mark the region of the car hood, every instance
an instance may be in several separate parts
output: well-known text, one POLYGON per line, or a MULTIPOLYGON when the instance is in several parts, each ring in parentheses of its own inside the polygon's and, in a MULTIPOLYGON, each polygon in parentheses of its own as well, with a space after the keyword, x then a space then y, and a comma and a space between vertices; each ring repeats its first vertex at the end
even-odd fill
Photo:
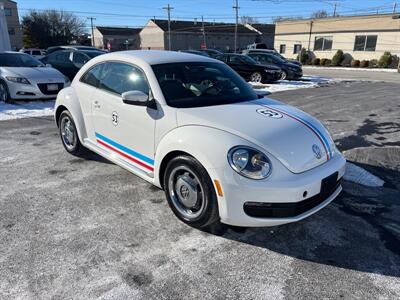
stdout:
POLYGON ((178 109, 177 116, 178 126, 193 125, 213 127, 232 133, 264 149, 276 158, 288 169, 294 173, 300 173, 321 165, 330 159, 335 147, 329 134, 320 122, 303 112, 297 109, 274 100, 264 98, 264 99, 226 105, 221 105, 205 107, 178 109))
POLYGON ((296 60, 291 59, 287 60, 288 62, 297 66, 301 66, 300 67, 302 66, 301 62, 300 62, 296 60))
POLYGON ((293 63, 289 61, 289 62, 286 63, 286 66, 291 68, 300 70, 301 69, 300 65, 293 63))
POLYGON ((49 67, 38 67, 34 68, 26 67, 1 67, 5 73, 14 74, 17 76, 23 77, 29 80, 32 80, 40 82, 65 82, 65 77, 59 71, 53 68, 49 67))

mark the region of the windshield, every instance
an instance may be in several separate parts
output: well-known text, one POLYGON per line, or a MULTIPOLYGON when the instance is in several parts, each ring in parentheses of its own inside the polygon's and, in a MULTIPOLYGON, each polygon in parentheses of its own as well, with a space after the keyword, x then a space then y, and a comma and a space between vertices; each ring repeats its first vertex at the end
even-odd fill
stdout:
POLYGON ((154 65, 152 67, 159 83, 168 105, 174 107, 180 108, 208 106, 235 103, 258 99, 251 86, 244 81, 239 75, 226 65, 221 63, 203 62, 186 62, 184 63, 173 63, 154 65))
POLYGON ((35 58, 27 54, 19 53, 0 53, 0 66, 3 67, 42 67, 45 65, 44 64, 35 58))

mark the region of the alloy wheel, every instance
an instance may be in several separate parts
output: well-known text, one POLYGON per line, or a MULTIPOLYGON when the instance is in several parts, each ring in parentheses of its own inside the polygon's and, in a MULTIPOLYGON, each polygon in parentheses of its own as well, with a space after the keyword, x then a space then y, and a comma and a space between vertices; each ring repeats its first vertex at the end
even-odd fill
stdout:
POLYGON ((182 165, 174 168, 169 175, 168 188, 172 202, 177 211, 185 218, 189 220, 195 219, 201 215, 205 207, 205 198, 204 189, 201 185, 200 181, 193 171, 187 167, 182 165))
POLYGON ((251 74, 250 80, 251 82, 260 83, 262 80, 262 76, 259 72, 255 72, 251 74))
POLYGON ((76 147, 77 142, 77 138, 76 129, 73 123, 69 117, 68 116, 64 116, 61 121, 60 128, 61 130, 62 140, 67 149, 71 151, 76 147))

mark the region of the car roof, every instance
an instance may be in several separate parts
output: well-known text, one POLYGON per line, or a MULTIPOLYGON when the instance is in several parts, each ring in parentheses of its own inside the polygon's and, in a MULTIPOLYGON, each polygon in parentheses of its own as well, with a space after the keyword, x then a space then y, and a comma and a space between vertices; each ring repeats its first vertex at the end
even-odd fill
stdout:
POLYGON ((172 51, 156 50, 130 50, 126 51, 122 51, 114 52, 103 55, 96 57, 96 62, 103 61, 108 61, 113 59, 120 60, 128 60, 133 58, 141 61, 150 65, 161 64, 165 63, 188 62, 216 62, 216 60, 205 56, 194 54, 189 53, 172 51))

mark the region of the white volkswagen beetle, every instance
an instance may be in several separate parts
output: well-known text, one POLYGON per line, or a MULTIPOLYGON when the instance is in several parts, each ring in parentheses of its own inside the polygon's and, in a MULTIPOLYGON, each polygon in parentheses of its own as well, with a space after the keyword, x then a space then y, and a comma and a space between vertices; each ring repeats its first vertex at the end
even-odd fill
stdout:
POLYGON ((341 191, 340 181, 345 169, 345 159, 336 148, 332 139, 320 122, 300 110, 277 101, 258 97, 250 86, 228 66, 214 59, 191 54, 163 51, 125 51, 100 56, 91 60, 77 74, 70 87, 63 89, 57 96, 55 117, 64 147, 69 153, 77 155, 86 147, 164 190, 170 207, 179 219, 193 226, 202 227, 218 222, 240 226, 272 226, 300 220, 316 212, 331 202, 341 191))

